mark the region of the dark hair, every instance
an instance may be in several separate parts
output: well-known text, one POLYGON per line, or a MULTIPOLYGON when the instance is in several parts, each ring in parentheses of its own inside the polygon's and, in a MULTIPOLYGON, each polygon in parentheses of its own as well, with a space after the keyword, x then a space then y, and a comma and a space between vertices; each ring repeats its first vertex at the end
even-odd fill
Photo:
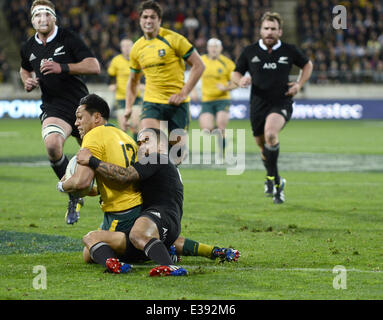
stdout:
POLYGON ((80 99, 80 105, 85 105, 85 110, 92 114, 96 112, 99 112, 104 119, 108 121, 110 114, 110 109, 107 103, 104 99, 99 96, 95 94, 89 94, 86 96, 80 99))
POLYGON ((150 0, 146 0, 148 1, 141 2, 138 8, 138 11, 140 18, 144 10, 150 9, 154 10, 157 14, 160 20, 162 19, 162 9, 160 5, 155 1, 150 0))
POLYGON ((268 21, 277 21, 279 25, 279 29, 282 29, 283 21, 280 14, 276 12, 271 12, 267 11, 269 12, 265 12, 261 19, 261 23, 262 23, 267 20, 268 21))

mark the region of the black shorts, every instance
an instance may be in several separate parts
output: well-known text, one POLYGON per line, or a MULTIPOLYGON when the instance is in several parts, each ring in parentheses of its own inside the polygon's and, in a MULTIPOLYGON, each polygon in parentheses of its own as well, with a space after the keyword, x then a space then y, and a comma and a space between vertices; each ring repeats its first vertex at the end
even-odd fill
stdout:
POLYGON ((181 231, 181 219, 180 219, 173 215, 165 212, 161 212, 161 211, 154 208, 149 208, 141 212, 141 216, 145 216, 151 219, 157 226, 160 235, 160 239, 165 245, 168 249, 176 240, 179 236, 181 231))
POLYGON ((287 123, 291 118, 293 110, 293 100, 283 100, 274 102, 257 97, 253 99, 250 105, 250 118, 253 136, 262 136, 264 133, 265 122, 268 115, 272 113, 277 113, 283 116, 286 122, 287 123))
POLYGON ((39 107, 41 108, 42 112, 39 118, 40 118, 41 124, 46 118, 53 117, 59 118, 61 119, 68 123, 72 127, 72 131, 71 134, 73 137, 80 138, 80 135, 78 130, 76 126, 75 125, 76 117, 75 113, 78 106, 72 109, 73 108, 66 108, 53 105, 49 105, 43 104, 39 107))
MULTIPOLYGON (((181 228, 181 219, 179 219, 173 215, 164 213, 154 208, 148 208, 140 213, 140 217, 144 216, 150 218, 157 226, 158 232, 159 230, 160 239, 168 249, 176 241, 180 234, 181 228)), ((118 257, 121 261, 130 263, 135 262, 144 262, 150 259, 144 254, 144 252, 134 247, 134 245, 130 242, 129 237, 130 229, 121 231, 126 234, 126 250, 124 255, 118 257)))

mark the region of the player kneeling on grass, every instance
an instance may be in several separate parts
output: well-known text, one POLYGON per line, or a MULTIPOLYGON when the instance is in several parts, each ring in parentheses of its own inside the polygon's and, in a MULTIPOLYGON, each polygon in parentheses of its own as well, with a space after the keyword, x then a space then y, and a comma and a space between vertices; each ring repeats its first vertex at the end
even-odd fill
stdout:
POLYGON ((100 176, 107 181, 113 182, 119 185, 130 185, 139 181, 143 199, 142 211, 131 229, 122 232, 94 231, 85 236, 83 240, 89 251, 90 256, 94 261, 106 266, 110 271, 117 273, 124 273, 132 267, 121 261, 137 261, 137 257, 142 260, 149 258, 160 265, 150 271, 150 276, 165 275, 186 275, 188 271, 173 264, 178 260, 174 259, 177 254, 192 255, 201 255, 214 259, 218 258, 222 261, 237 261, 240 255, 239 251, 229 248, 221 248, 200 244, 192 240, 180 237, 183 200, 183 186, 178 168, 169 159, 167 153, 167 136, 158 129, 143 129, 138 136, 138 142, 140 146, 138 153, 139 161, 128 167, 122 167, 103 162, 93 156, 89 150, 83 149, 76 155, 80 165, 88 165, 95 170, 96 176, 100 176), (172 255, 168 249, 173 249, 172 255))

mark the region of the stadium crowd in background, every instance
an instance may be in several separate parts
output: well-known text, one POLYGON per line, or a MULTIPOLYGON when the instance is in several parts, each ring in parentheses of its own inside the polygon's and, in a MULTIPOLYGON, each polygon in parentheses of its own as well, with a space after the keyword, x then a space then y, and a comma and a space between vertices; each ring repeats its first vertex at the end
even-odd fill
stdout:
POLYGON ((350 0, 341 2, 333 0, 314 1, 304 0, 299 0, 297 9, 298 31, 302 48, 314 63, 314 71, 310 82, 322 84, 332 82, 342 83, 383 82, 383 2, 379 0, 350 0), (347 29, 334 29, 332 22, 334 15, 331 10, 338 4, 344 5, 347 10, 347 29))
MULTIPOLYGON (((314 63, 315 69, 310 81, 316 84, 332 82, 340 83, 383 82, 383 0, 349 0, 340 2, 335 0, 312 1, 308 0, 297 0, 297 32, 301 47, 314 63), (347 8, 347 29, 335 30, 332 25, 333 14, 331 9, 340 3, 347 8)), ((220 38, 224 48, 223 54, 234 60, 238 58, 241 48, 254 42, 259 32, 259 24, 257 23, 264 12, 271 10, 272 0, 234 0, 230 1, 208 0, 191 0, 187 2, 174 0, 161 0, 160 4, 164 7, 163 26, 185 35, 201 54, 206 53, 206 41, 212 37, 220 38)), ((101 63, 103 77, 89 77, 91 81, 105 82, 107 77, 106 70, 108 63, 119 51, 119 42, 122 36, 127 36, 135 40, 141 36, 138 21, 137 5, 141 1, 114 0, 90 0, 86 1, 68 0, 55 2, 59 23, 62 27, 69 27, 81 35, 101 63)), ((32 0, 5 0, 3 10, 13 35, 18 42, 25 40, 35 32, 29 22, 27 9, 31 4, 32 0)))
MULTIPOLYGON (((259 20, 263 13, 271 9, 272 0, 235 0, 231 1, 207 0, 191 0, 187 2, 173 0, 163 1, 158 1, 164 9, 162 22, 162 26, 175 31, 183 35, 193 44, 200 54, 206 53, 207 40, 213 37, 221 39, 224 49, 222 54, 234 60, 239 56, 241 48, 255 41, 259 30, 259 20)), ((124 0, 102 0, 98 1, 92 0, 86 1, 69 0, 55 2, 59 26, 69 27, 81 36, 97 57, 101 64, 103 77, 87 77, 92 81, 105 82, 107 78, 106 69, 110 61, 119 51, 119 44, 121 37, 126 36, 136 41, 142 34, 138 23, 139 17, 137 10, 139 0, 130 1, 124 0)), ((17 42, 21 42, 35 33, 30 23, 27 10, 33 1, 27 0, 6 0, 3 9, 11 30, 17 42)))
POLYGON ((0 83, 7 82, 10 78, 10 66, 7 60, 7 57, 5 51, 0 46, 0 83))

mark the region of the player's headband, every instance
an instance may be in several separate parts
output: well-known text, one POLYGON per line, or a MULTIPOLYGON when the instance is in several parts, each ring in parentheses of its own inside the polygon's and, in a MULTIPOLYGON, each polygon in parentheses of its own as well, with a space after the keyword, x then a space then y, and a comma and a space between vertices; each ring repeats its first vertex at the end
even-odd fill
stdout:
POLYGON ((37 5, 33 10, 31 14, 32 15, 32 19, 37 13, 46 12, 48 12, 50 14, 54 17, 56 18, 56 14, 54 10, 51 8, 47 6, 41 5, 37 5))

